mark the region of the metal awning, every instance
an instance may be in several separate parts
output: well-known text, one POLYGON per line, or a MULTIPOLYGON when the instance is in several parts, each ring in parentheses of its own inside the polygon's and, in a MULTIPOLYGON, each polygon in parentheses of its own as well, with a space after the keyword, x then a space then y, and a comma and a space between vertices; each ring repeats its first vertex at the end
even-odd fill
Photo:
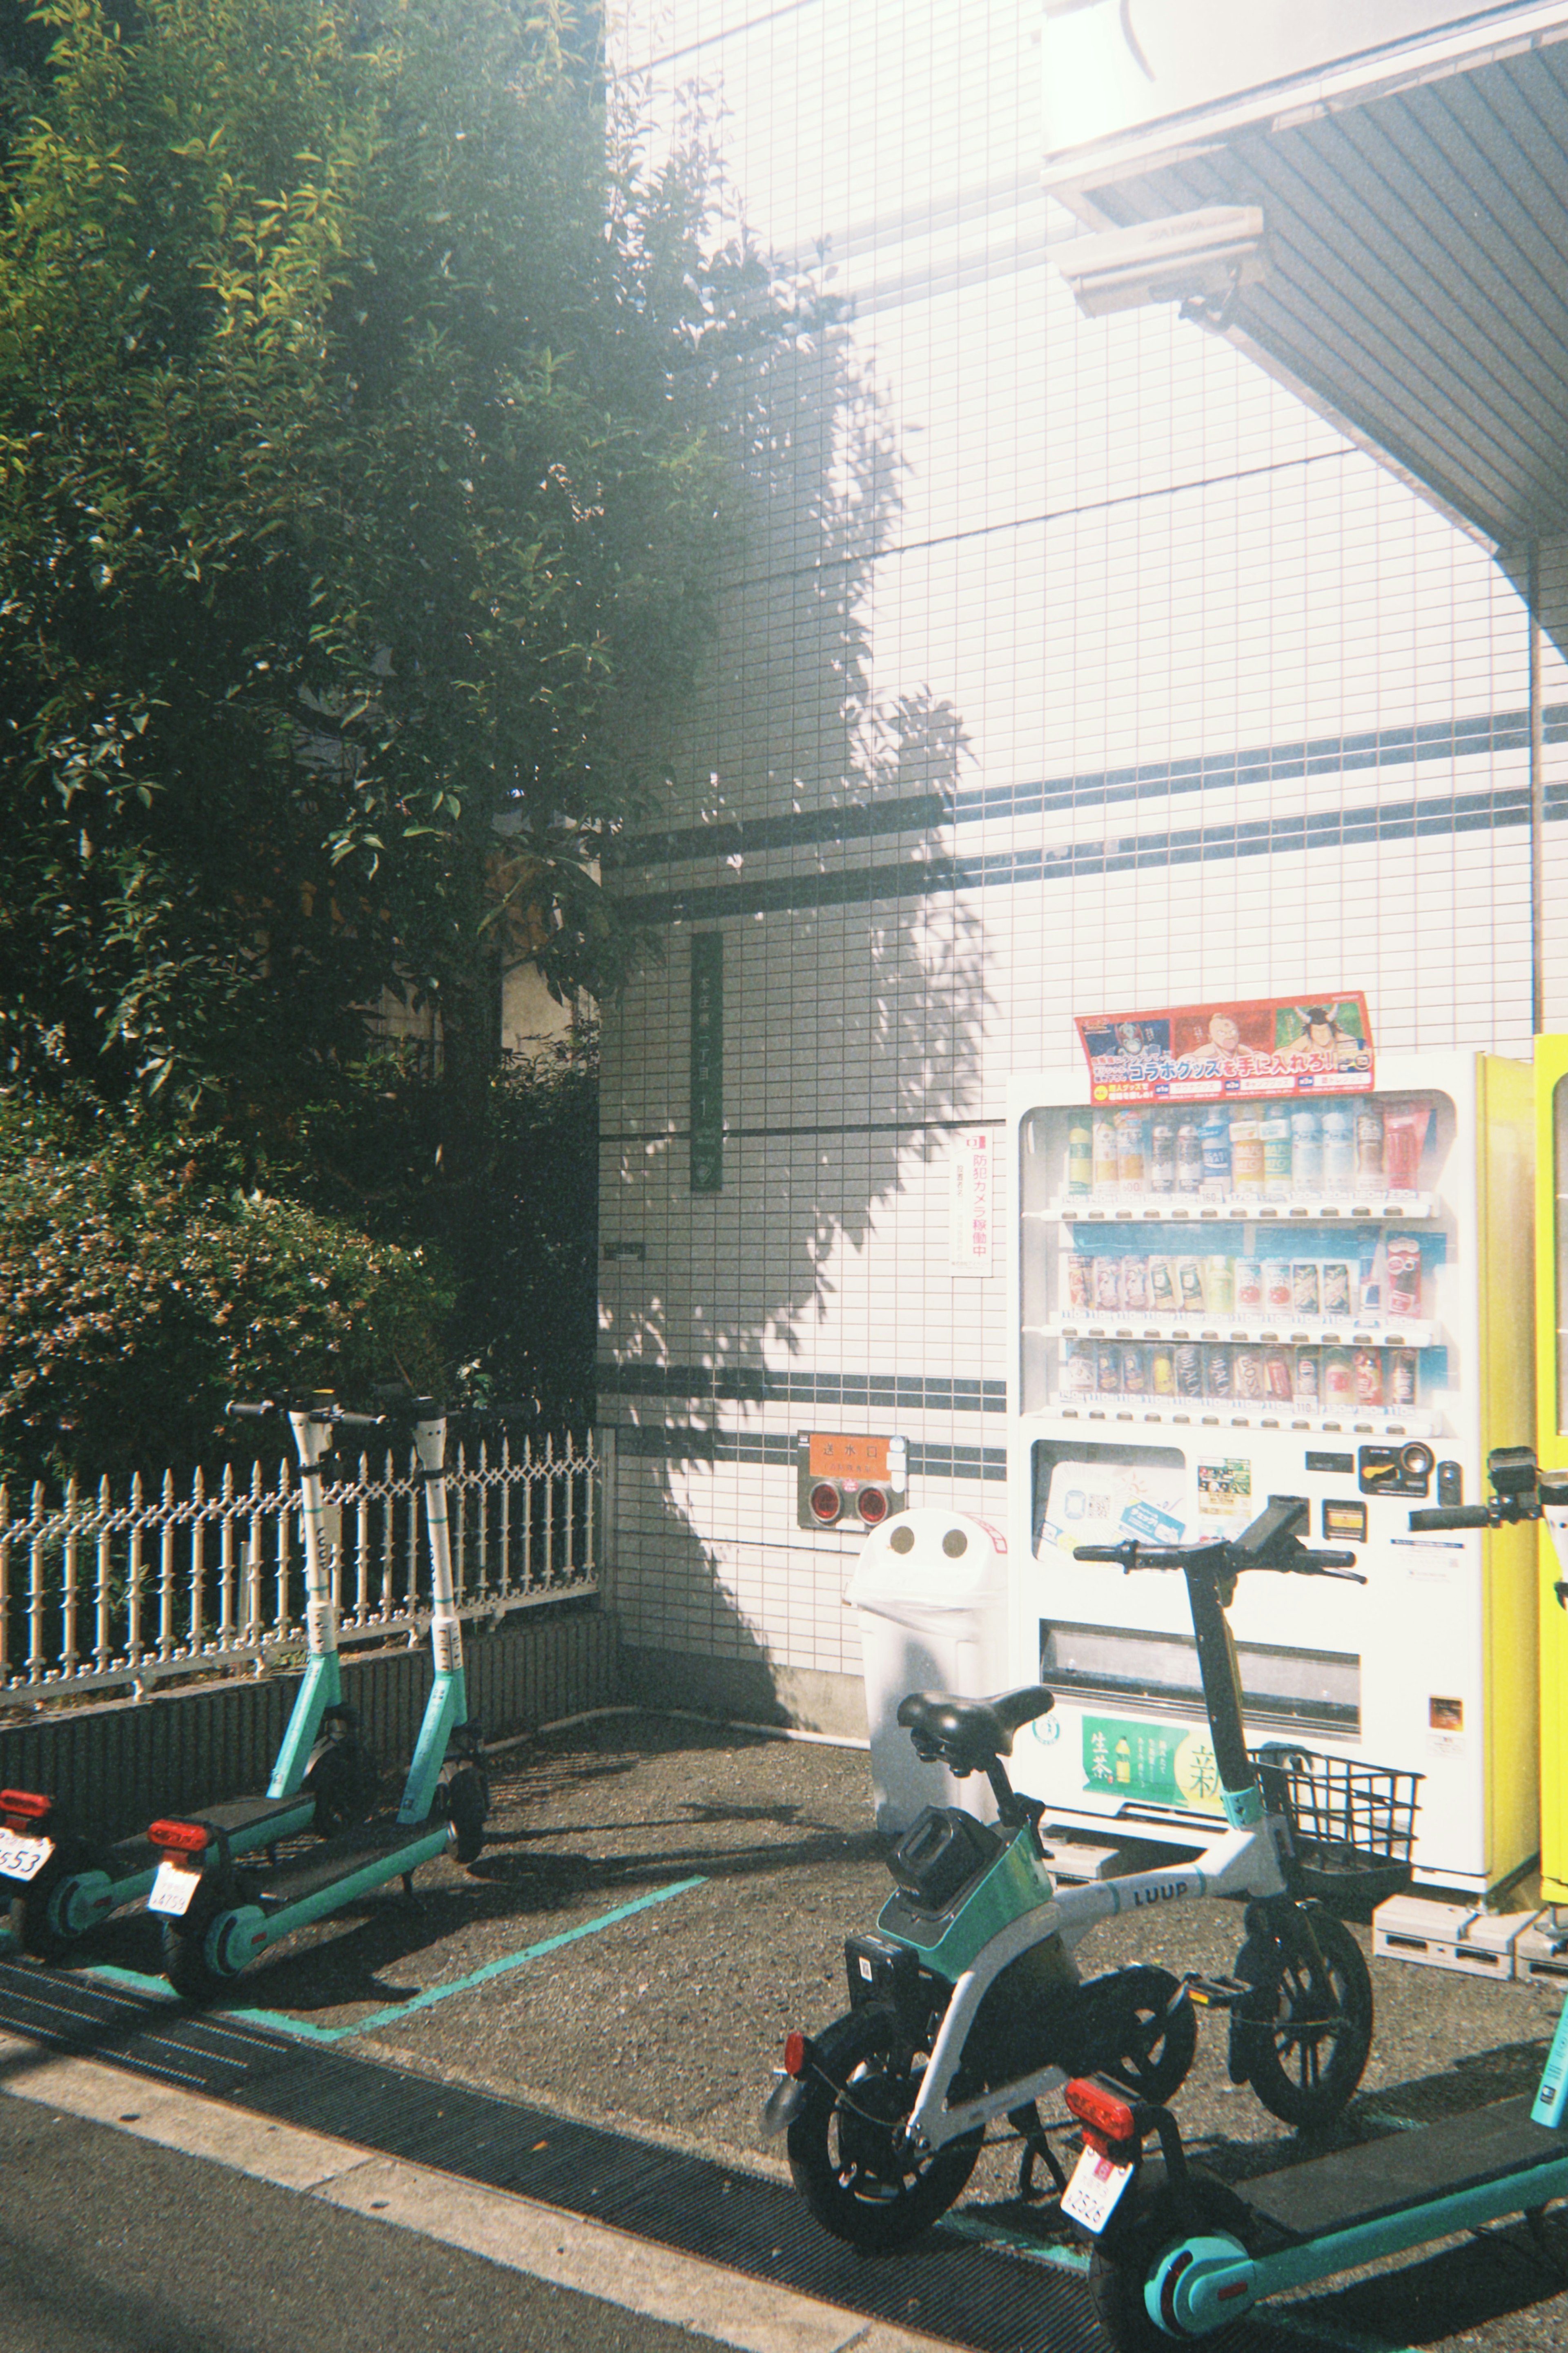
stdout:
MULTIPOLYGON (((1408 40, 1331 71, 1295 77, 1120 131, 1047 160, 1046 185, 1090 226, 1109 228, 1219 206, 1261 206, 1267 224, 1268 275, 1238 289, 1224 330, 1229 339, 1399 469, 1464 526, 1487 541, 1523 592, 1532 542, 1539 550, 1542 624, 1568 651, 1568 5, 1490 10, 1424 42, 1408 40)), ((1121 30, 1133 38, 1138 16, 1122 0, 1121 30)))

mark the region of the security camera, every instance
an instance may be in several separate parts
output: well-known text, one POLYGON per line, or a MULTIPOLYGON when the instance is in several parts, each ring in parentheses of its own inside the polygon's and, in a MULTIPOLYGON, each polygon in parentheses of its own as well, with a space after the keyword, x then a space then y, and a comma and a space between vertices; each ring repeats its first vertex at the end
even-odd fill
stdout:
POLYGON ((1162 301, 1179 301, 1185 315, 1215 328, 1226 325, 1241 287, 1260 280, 1267 269, 1264 213, 1255 206, 1221 206, 1152 220, 1075 239, 1061 256, 1058 265, 1082 311, 1090 317, 1162 301))

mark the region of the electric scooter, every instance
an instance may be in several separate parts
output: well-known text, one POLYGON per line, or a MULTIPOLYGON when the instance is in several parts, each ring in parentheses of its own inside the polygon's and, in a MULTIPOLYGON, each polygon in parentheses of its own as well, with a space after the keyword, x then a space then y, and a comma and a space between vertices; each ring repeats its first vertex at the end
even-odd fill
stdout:
MULTIPOLYGON (((325 1837, 365 1817, 374 1803, 377 1770, 358 1739, 354 1711, 343 1702, 331 1593, 331 1562, 322 1541, 322 1484, 333 1430, 382 1427, 382 1417, 346 1412, 325 1392, 312 1392, 287 1408, 300 1461, 305 1561, 307 1663, 266 1792, 223 1800, 208 1808, 204 1816, 233 1854, 243 1854, 312 1831, 325 1837)), ((91 1928, 150 1894, 161 1866, 161 1852, 143 1832, 111 1842, 93 1839, 49 1792, 0 1789, 0 1902, 10 1901, 18 1942, 33 1957, 59 1962, 91 1928)), ((285 1409, 268 1403, 229 1405, 229 1414, 255 1420, 285 1409)))
POLYGON ((1408 1883, 1416 1778, 1283 1748, 1248 1755, 1236 1654, 1225 1612, 1243 1570, 1352 1576, 1353 1552, 1310 1552, 1299 1539, 1310 1510, 1304 1499, 1277 1496, 1240 1537, 1152 1556, 1142 1546, 1080 1547, 1079 1556, 1184 1569, 1218 1788, 1228 1829, 1189 1862, 1058 1891, 1038 1831, 1044 1805, 1013 1790, 1003 1763, 1015 1733, 1054 1705, 1049 1689, 1034 1685, 984 1701, 916 1693, 898 1709, 919 1754, 960 1776, 984 1771, 998 1801, 994 1831, 959 1808, 925 1808, 889 1858, 897 1888, 871 1933, 846 1940, 850 2011, 818 2036, 793 2033, 762 2123, 764 2139, 784 2129, 794 2180, 825 2229, 865 2251, 905 2246, 953 2203, 972 2173, 987 2126, 1005 2115, 1024 2144, 1022 2196, 1037 2157, 1063 2187, 1036 2104, 1070 2078, 1102 2070, 1150 2103, 1163 2103, 1184 2082, 1196 2050, 1194 2004, 1230 2012, 1229 2072, 1281 2120, 1301 2126, 1331 2120, 1360 2083, 1373 2031, 1371 1980, 1359 1947, 1331 1906, 1379 1899, 1408 1883), (1246 1899, 1246 1934, 1232 1977, 1184 1977, 1145 1964, 1079 1981, 1073 1948, 1098 1920, 1204 1899, 1246 1899), (1325 1836, 1327 1816, 1353 1803, 1363 1823, 1378 1822, 1375 1841, 1325 1836))
POLYGON ((147 1836, 163 1859, 148 1899, 148 1909, 163 1916, 164 1971, 178 1991, 200 1999, 223 1989, 262 1951, 300 1928, 336 1912, 395 1877, 410 1891, 415 1870, 451 1848, 460 1862, 473 1861, 482 1848, 489 1801, 479 1725, 468 1721, 459 1620, 455 1602, 445 1490, 446 1411, 428 1398, 404 1398, 423 1478, 432 1577, 431 1641, 436 1673, 396 1813, 345 1829, 300 1859, 284 1861, 265 1873, 239 1860, 217 1810, 153 1822, 147 1836))
MULTIPOLYGON (((1428 2126, 1389 2136, 1229 2187, 1187 2165, 1175 2119, 1163 2105, 1131 2097, 1102 2073, 1067 2084, 1066 2105, 1081 2126, 1085 2148, 1062 2201, 1063 2211, 1093 2242, 1090 2285, 1100 2323, 1118 2353, 1151 2353, 1209 2335, 1248 2312, 1263 2298, 1516 2214, 1534 2219, 1550 2201, 1568 2195, 1568 2005, 1560 2017, 1537 2090, 1428 2126), (1162 2154, 1144 2162, 1143 2143, 1153 2135, 1162 2154)), ((1488 1504, 1414 1511, 1414 1530, 1487 1526, 1544 1518, 1568 1577, 1568 1471, 1539 1474, 1531 1449, 1494 1450, 1488 1465, 1495 1493, 1488 1504)))

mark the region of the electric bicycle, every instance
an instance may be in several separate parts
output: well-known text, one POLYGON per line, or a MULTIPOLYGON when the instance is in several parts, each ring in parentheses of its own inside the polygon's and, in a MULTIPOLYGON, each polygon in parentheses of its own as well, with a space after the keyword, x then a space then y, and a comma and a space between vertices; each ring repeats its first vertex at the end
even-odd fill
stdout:
MULTIPOLYGON (((1092 2244, 1090 2285, 1099 2318, 1117 2353, 1153 2353, 1212 2335, 1276 2292, 1314 2284, 1366 2263, 1517 2214, 1537 2223, 1548 2201, 1568 2196, 1568 2005, 1560 2017, 1536 2092, 1330 2154, 1231 2187, 1187 2164, 1176 2121, 1163 2103, 1136 2097, 1100 2073, 1067 2084, 1065 2104, 1082 2127, 1083 2151, 1061 2206, 1092 2244), (1144 2159, 1144 2143, 1152 2137, 1161 2153, 1144 2159)), ((1490 1526, 1544 1518, 1568 1580, 1568 1471, 1539 1473, 1531 1449, 1494 1450, 1488 1465, 1495 1493, 1487 1504, 1413 1511, 1413 1531, 1490 1526)), ((1558 1602, 1568 1600, 1568 1582, 1557 1583, 1558 1602)))
MULTIPOLYGON (((358 1736, 355 1711, 343 1701, 329 1554, 322 1539, 322 1488, 334 1431, 381 1428, 384 1417, 348 1412, 325 1391, 309 1393, 284 1408, 270 1402, 228 1405, 229 1415, 257 1420, 287 1410, 299 1457, 305 1561, 307 1663, 266 1791, 223 1800, 205 1809, 204 1818, 232 1855, 245 1854, 311 1831, 326 1837, 364 1819, 374 1804, 378 1775, 358 1736)), ((161 1867, 162 1852, 144 1831, 111 1842, 97 1838, 47 1791, 0 1789, 0 1901, 10 1901, 17 1939, 26 1952, 46 1961, 62 1961, 81 1938, 110 1916, 150 1895, 161 1867)))
MULTIPOLYGON (((284 1860, 263 1872, 239 1856, 218 1810, 154 1821, 146 1835, 162 1859, 147 1908, 163 1915, 164 1971, 177 1990, 196 1999, 222 1990, 261 1952, 308 1924, 330 1915, 396 1877, 411 1892, 414 1871, 450 1849, 465 1863, 481 1852, 489 1803, 480 1726, 468 1719, 460 1623, 455 1601, 445 1487, 446 1411, 431 1398, 406 1394, 388 1406, 387 1415, 410 1421, 423 1483, 432 1578, 431 1645, 436 1672, 396 1811, 345 1827, 302 1857, 284 1860)), ((307 1546, 321 1549, 307 1516, 307 1546)))
POLYGON ((1371 1981, 1359 1945, 1331 1906, 1376 1901, 1409 1883, 1416 1778, 1280 1747, 1248 1755, 1237 1663, 1225 1611, 1244 1570, 1353 1577, 1353 1552, 1310 1552, 1299 1539, 1310 1514, 1305 1499, 1277 1496, 1240 1537, 1164 1551, 1137 1544, 1079 1547, 1078 1557, 1184 1573, 1226 1830, 1191 1861, 1058 1891, 1039 1834, 1044 1805, 1013 1790, 1004 1766, 1015 1733, 1052 1708, 1052 1692, 1037 1684, 985 1700, 911 1694, 898 1710, 921 1759, 987 1776, 998 1804, 994 1830, 959 1808, 924 1809, 889 1857, 896 1889, 871 1932, 846 1940, 850 2010, 819 2035, 792 2034, 762 2123, 764 2140, 784 2130, 794 2180, 825 2229, 865 2251, 904 2247, 952 2204, 969 2179, 987 2127, 1004 2116, 1024 2144, 1020 2193, 1029 2195, 1035 2158, 1064 2187, 1037 2104, 1071 2078, 1102 2073, 1151 2105, 1166 2102, 1184 2080, 1196 2049, 1195 2005, 1229 2012, 1229 2072, 1283 2122, 1316 2126, 1338 2116, 1361 2082, 1373 2031, 1371 1981), (1210 1898, 1245 1902, 1245 1936, 1231 1976, 1207 1978, 1141 1964, 1080 1981, 1075 1947, 1099 1920, 1210 1898), (1342 1810, 1352 1776, 1381 1827, 1372 1845, 1324 1835, 1324 1788, 1338 1776, 1342 1810))

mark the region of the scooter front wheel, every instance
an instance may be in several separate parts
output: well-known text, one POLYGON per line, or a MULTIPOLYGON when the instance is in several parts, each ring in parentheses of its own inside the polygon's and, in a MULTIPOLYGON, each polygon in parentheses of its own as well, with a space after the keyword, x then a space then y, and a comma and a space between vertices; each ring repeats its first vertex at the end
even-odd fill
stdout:
POLYGON ((894 2253, 912 2242, 952 2205, 970 2178, 984 2135, 981 2127, 921 2158, 904 2147, 894 2133, 912 2111, 921 2081, 898 2047, 897 2031, 891 2016, 870 2007, 850 2016, 821 2040, 822 2059, 809 2076, 805 2104, 789 2126, 787 2147, 792 2176, 816 2220, 832 2234, 865 2253, 894 2253))
POLYGON ((1273 1915, 1268 1930, 1249 1935, 1237 1957, 1235 1973, 1255 1989, 1232 2017, 1231 2071, 1235 2080, 1249 2082, 1264 2108, 1282 2121, 1298 2127, 1320 2126, 1337 2119, 1358 2087, 1370 2053, 1373 2022, 1373 1998, 1369 1970, 1355 1937, 1334 1915, 1292 1905, 1273 1915))

